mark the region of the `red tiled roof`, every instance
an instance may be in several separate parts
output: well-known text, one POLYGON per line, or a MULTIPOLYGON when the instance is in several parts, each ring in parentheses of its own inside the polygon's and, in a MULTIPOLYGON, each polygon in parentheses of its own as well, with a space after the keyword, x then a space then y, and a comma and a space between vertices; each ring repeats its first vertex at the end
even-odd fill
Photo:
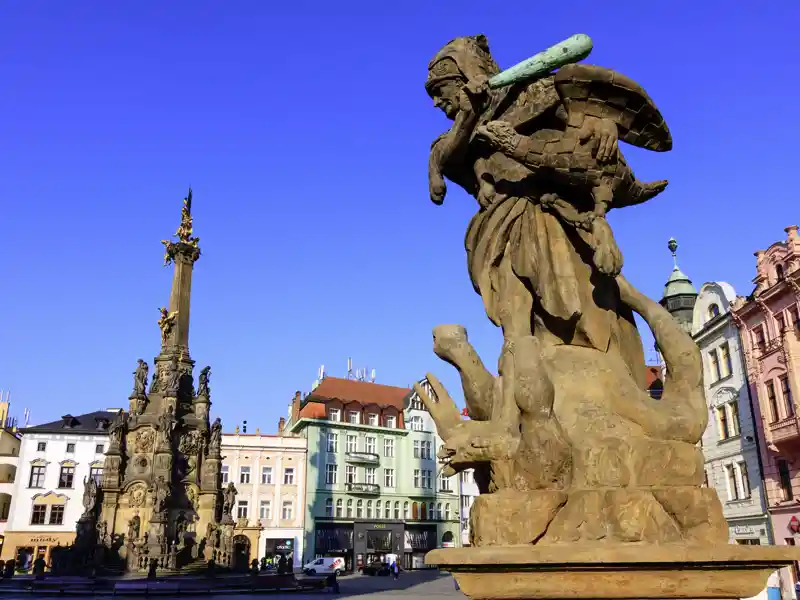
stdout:
POLYGON ((311 393, 308 399, 321 401, 332 400, 339 400, 345 403, 354 401, 359 403, 363 406, 370 404, 375 404, 379 406, 392 406, 401 411, 405 408, 405 399, 411 393, 411 389, 384 385, 368 382, 330 377, 325 377, 319 385, 311 393))
POLYGON ((654 382, 662 379, 662 370, 660 366, 648 365, 646 368, 646 381, 645 386, 648 390, 654 382))

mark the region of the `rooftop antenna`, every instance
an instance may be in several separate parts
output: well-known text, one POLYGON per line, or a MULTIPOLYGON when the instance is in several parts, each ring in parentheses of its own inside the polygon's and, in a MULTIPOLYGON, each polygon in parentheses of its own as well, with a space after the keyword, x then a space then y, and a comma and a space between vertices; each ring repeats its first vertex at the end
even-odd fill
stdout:
POLYGON ((318 378, 320 381, 325 378, 323 377, 325 376, 324 365, 322 365, 319 367, 318 374, 318 378))
POLYGON ((374 368, 371 370, 371 374, 370 381, 374 383, 376 378, 376 371, 374 368))
POLYGON ((348 379, 352 378, 352 358, 348 358, 347 365, 347 375, 348 379))

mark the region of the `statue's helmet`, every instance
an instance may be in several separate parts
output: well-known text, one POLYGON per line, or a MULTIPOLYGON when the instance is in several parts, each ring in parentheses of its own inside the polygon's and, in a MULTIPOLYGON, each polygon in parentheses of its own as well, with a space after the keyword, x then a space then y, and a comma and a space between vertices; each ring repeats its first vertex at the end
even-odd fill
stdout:
POLYGON ((474 36, 459 37, 447 43, 434 57, 428 65, 428 74, 425 86, 429 95, 431 96, 436 86, 443 81, 454 79, 461 79, 468 81, 479 76, 490 77, 500 71, 490 52, 487 39, 483 34, 474 36))

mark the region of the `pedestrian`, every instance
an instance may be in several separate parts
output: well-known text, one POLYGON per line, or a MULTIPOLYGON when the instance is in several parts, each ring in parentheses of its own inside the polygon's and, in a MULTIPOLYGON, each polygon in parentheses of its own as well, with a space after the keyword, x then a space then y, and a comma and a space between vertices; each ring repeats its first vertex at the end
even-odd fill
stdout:
POLYGON ((339 585, 337 575, 335 571, 329 575, 326 582, 327 586, 331 589, 331 593, 338 594, 340 593, 339 585))
POLYGON ((399 566, 396 560, 393 564, 393 569, 394 579, 398 581, 399 575, 399 566))

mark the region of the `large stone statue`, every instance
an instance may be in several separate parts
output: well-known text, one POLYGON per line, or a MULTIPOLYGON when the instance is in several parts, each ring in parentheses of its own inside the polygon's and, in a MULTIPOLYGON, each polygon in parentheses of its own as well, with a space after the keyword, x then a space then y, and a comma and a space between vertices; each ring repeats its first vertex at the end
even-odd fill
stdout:
POLYGON ((460 326, 446 325, 434 329, 434 352, 459 370, 471 421, 462 421, 458 409, 434 376, 429 377, 436 399, 417 386, 445 441, 440 453, 447 475, 475 466, 482 493, 472 510, 473 545, 550 544, 561 542, 724 542, 728 532, 715 491, 703 488, 703 457, 696 445, 707 424, 698 349, 666 311, 636 290, 620 273, 622 258, 605 217, 606 211, 647 201, 665 188, 666 181, 644 184, 635 179, 618 146, 619 140, 654 151, 671 150, 670 133, 656 106, 636 82, 605 68, 574 63, 534 80, 515 80, 508 86, 494 86, 499 71, 484 36, 458 38, 445 45, 430 62, 426 90, 454 125, 432 145, 429 170, 431 200, 440 205, 446 195, 445 176, 476 198, 479 207, 466 232, 467 270, 491 321, 502 329, 504 341, 496 378, 486 369, 460 326), (668 366, 664 396, 656 401, 645 392, 643 348, 632 317, 635 311, 651 326, 668 366))
POLYGON ((176 397, 180 390, 181 382, 184 373, 179 369, 177 358, 173 358, 170 364, 167 374, 166 385, 164 390, 166 394, 171 396, 176 397))
POLYGON ((232 519, 232 515, 235 505, 236 496, 238 492, 233 482, 229 482, 227 487, 223 490, 223 519, 232 519))
POLYGON ((111 423, 108 429, 108 433, 110 438, 111 444, 117 448, 121 445, 124 434, 127 421, 127 416, 124 411, 120 411, 111 423))
POLYGON ((199 377, 199 382, 197 394, 198 397, 203 397, 210 398, 210 390, 209 386, 210 382, 210 375, 211 367, 206 365, 201 371, 199 377))
POLYGON ((142 359, 138 359, 138 364, 134 374, 134 387, 132 396, 136 398, 142 397, 146 395, 146 390, 149 367, 147 363, 142 359))
POLYGON ((171 435, 177 424, 177 421, 174 415, 172 406, 167 406, 166 410, 158 417, 158 444, 160 447, 169 446, 171 439, 171 435))
POLYGON ((165 510, 167 499, 170 493, 170 487, 169 485, 163 476, 159 476, 152 489, 153 507, 153 513, 161 513, 165 510))
POLYGON ((98 486, 94 477, 88 477, 84 479, 84 491, 82 501, 84 509, 83 517, 87 518, 91 516, 97 503, 98 491, 98 486))
POLYGON ((221 447, 221 443, 222 427, 221 420, 218 416, 213 423, 210 430, 209 447, 209 452, 212 456, 216 456, 220 453, 221 447))

